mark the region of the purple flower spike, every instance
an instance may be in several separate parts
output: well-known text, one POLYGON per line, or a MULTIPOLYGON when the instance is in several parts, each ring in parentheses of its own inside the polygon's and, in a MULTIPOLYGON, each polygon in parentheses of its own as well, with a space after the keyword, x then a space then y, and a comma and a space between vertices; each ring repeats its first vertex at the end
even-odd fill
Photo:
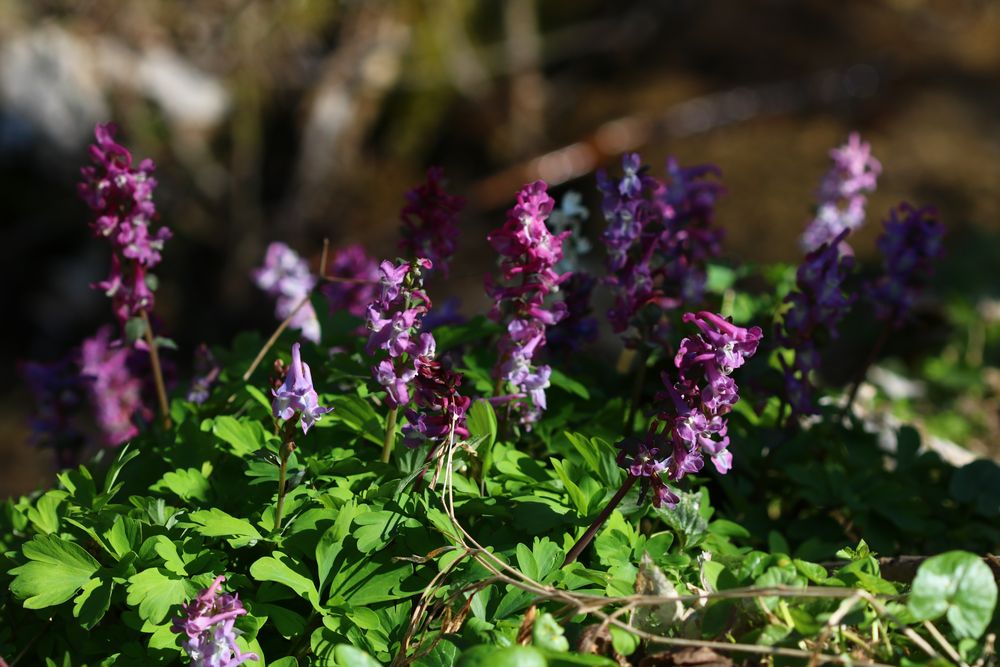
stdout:
POLYGON ((427 173, 427 182, 406 193, 407 205, 401 210, 402 229, 401 250, 412 257, 426 257, 447 277, 450 263, 455 251, 459 234, 457 217, 466 204, 464 198, 448 194, 443 187, 443 168, 431 167, 427 173))
POLYGON ((683 363, 691 363, 689 357, 704 354, 713 356, 718 369, 722 375, 727 375, 744 364, 745 360, 754 354, 762 337, 762 331, 760 327, 755 326, 748 329, 737 326, 715 314, 707 311, 701 311, 696 314, 688 313, 683 316, 683 322, 694 322, 702 333, 693 345, 691 339, 687 339, 682 343, 677 362, 678 368, 683 363))
POLYGON ((119 346, 111 340, 111 327, 102 327, 95 336, 82 342, 80 356, 80 374, 86 385, 96 418, 106 444, 116 446, 137 435, 139 430, 134 421, 137 416, 147 421, 153 417, 153 411, 143 403, 143 381, 130 370, 130 349, 119 346))
POLYGON ((628 154, 622 158, 624 177, 617 183, 601 172, 598 176, 599 188, 604 195, 603 212, 608 225, 602 237, 608 251, 607 282, 611 287, 615 300, 607 315, 614 331, 621 334, 628 347, 664 344, 667 330, 665 312, 683 305, 696 305, 702 301, 707 277, 707 261, 720 253, 721 231, 713 227, 715 204, 723 191, 718 181, 719 170, 711 165, 680 167, 672 158, 667 165, 667 179, 660 180, 648 175, 635 154, 628 154))
POLYGON ((317 279, 310 271, 307 263, 300 255, 283 243, 275 241, 268 246, 263 266, 253 271, 252 276, 255 284, 275 300, 275 313, 277 318, 282 321, 291 316, 290 327, 300 330, 304 339, 317 343, 320 339, 320 325, 314 308, 308 300, 296 311, 302 301, 306 299, 316 284, 317 279))
POLYGON ((877 316, 895 327, 899 326, 908 318, 934 269, 934 263, 943 250, 942 241, 945 231, 944 226, 938 221, 936 210, 928 207, 918 209, 904 202, 898 208, 891 211, 889 219, 884 222, 884 231, 876 244, 883 256, 883 275, 868 290, 868 294, 875 306, 877 316))
POLYGON ((237 595, 219 592, 225 577, 219 575, 210 587, 201 591, 197 597, 182 607, 183 616, 173 620, 171 630, 183 636, 182 646, 191 660, 191 667, 236 667, 249 660, 260 660, 256 653, 242 653, 236 642, 238 632, 234 627, 236 618, 247 613, 237 595))
POLYGON ((153 228, 159 217, 152 198, 156 183, 152 175, 154 168, 152 160, 144 160, 136 167, 128 150, 114 141, 117 128, 111 123, 95 126, 96 143, 90 146, 91 165, 81 169, 82 182, 78 184, 78 193, 93 213, 91 228, 96 238, 107 239, 112 251, 111 268, 107 279, 91 286, 102 291, 112 299, 114 313, 122 326, 130 318, 152 309, 154 297, 148 272, 159 263, 165 242, 173 236, 168 227, 153 228))
POLYGON ((545 222, 554 209, 554 200, 547 194, 547 186, 542 180, 523 186, 517 197, 517 203, 508 213, 504 224, 486 237, 501 256, 500 267, 504 283, 497 283, 489 274, 486 279, 486 291, 495 300, 490 316, 497 321, 507 321, 507 332, 498 343, 499 353, 493 374, 503 386, 501 393, 524 396, 528 400, 514 399, 508 406, 517 413, 519 421, 528 428, 546 408, 545 390, 548 386, 551 369, 546 366, 534 366, 535 352, 546 344, 547 329, 563 320, 568 313, 565 301, 552 301, 550 297, 572 274, 558 273, 555 268, 563 257, 562 243, 570 231, 552 235, 545 222))
POLYGON ((273 398, 273 416, 287 421, 293 419, 296 415, 300 415, 300 426, 305 434, 325 414, 332 411, 332 407, 319 406, 317 393, 314 388, 309 366, 301 360, 299 342, 292 345, 292 360, 283 384, 277 389, 272 390, 273 398))
POLYGON ((849 233, 864 224, 867 195, 876 189, 877 179, 881 172, 881 164, 872 156, 870 144, 862 142, 858 133, 852 133, 846 144, 830 151, 831 166, 822 181, 819 189, 816 215, 803 235, 801 243, 805 251, 812 251, 831 241, 845 231, 849 233))

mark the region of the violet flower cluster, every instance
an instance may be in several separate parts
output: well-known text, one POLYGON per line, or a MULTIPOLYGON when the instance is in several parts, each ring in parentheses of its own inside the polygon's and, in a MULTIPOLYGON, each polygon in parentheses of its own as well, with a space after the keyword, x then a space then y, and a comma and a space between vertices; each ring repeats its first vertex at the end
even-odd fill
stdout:
POLYGON ((148 422, 153 416, 153 412, 144 401, 144 375, 136 372, 139 361, 136 357, 144 354, 123 346, 117 341, 113 341, 110 327, 101 327, 95 336, 83 342, 80 351, 80 375, 84 382, 97 424, 107 445, 116 446, 137 435, 140 430, 135 422, 136 416, 148 422))
POLYGON ((299 424, 305 434, 323 415, 333 411, 332 407, 319 406, 318 395, 313 384, 310 367, 301 360, 300 343, 293 343, 291 353, 291 363, 288 368, 282 385, 272 390, 273 399, 272 408, 274 417, 287 421, 299 418, 299 424))
POLYGON ((789 306, 776 332, 776 338, 779 344, 795 351, 794 360, 790 365, 782 358, 785 380, 785 397, 795 414, 815 414, 810 375, 820 364, 819 345, 827 338, 835 338, 838 334, 838 326, 855 300, 853 295, 844 294, 843 285, 854 266, 854 259, 845 240, 851 230, 845 228, 834 238, 807 254, 796 275, 796 289, 786 297, 785 302, 789 306))
POLYGON ((602 238, 607 249, 607 283, 612 287, 614 302, 608 313, 614 332, 622 334, 627 347, 663 344, 666 334, 664 312, 683 306, 700 303, 705 289, 707 261, 720 253, 722 233, 713 227, 716 201, 724 190, 716 179, 720 173, 716 167, 709 165, 682 168, 672 158, 667 165, 667 179, 662 181, 649 175, 637 154, 625 154, 622 162, 624 174, 620 180, 615 181, 602 172, 598 174, 598 186, 603 195, 602 207, 607 226, 602 238))
POLYGON ((364 318, 367 312, 367 306, 373 301, 379 276, 378 265, 375 259, 369 256, 361 245, 353 244, 336 249, 329 261, 325 276, 331 279, 320 287, 320 291, 327 299, 331 313, 344 312, 359 318, 364 318))
POLYGON ((37 409, 30 422, 32 444, 52 448, 60 468, 73 467, 77 462, 77 458, 85 443, 79 412, 86 401, 86 383, 80 374, 77 362, 72 354, 62 359, 48 363, 28 361, 19 364, 18 369, 25 381, 37 409))
POLYGON ((373 377, 387 392, 386 402, 390 409, 396 409, 410 402, 409 384, 417 374, 416 359, 422 356, 434 356, 434 338, 428 333, 420 333, 423 315, 430 309, 431 302, 422 286, 422 272, 432 267, 430 260, 421 258, 411 263, 383 261, 379 268, 380 279, 376 297, 368 307, 367 326, 370 332, 367 351, 371 355, 382 349, 388 356, 372 368, 373 377))
POLYGON ((425 183, 411 190, 405 195, 407 203, 401 211, 402 231, 400 249, 407 256, 428 258, 435 268, 447 276, 460 234, 456 219, 465 205, 465 199, 448 193, 443 186, 443 168, 432 167, 428 171, 425 183))
POLYGON ((560 274, 554 269, 562 257, 562 243, 569 231, 553 235, 546 226, 546 220, 553 209, 554 201, 547 193, 547 186, 542 180, 523 186, 517 197, 517 203, 508 213, 505 223, 486 237, 501 257, 499 263, 503 282, 496 282, 490 274, 486 276, 486 292, 495 301, 490 315, 497 322, 507 321, 506 333, 500 338, 498 360, 494 372, 501 395, 508 384, 513 390, 514 401, 508 405, 517 413, 520 422, 529 428, 546 408, 545 390, 549 385, 551 367, 533 363, 536 352, 546 344, 546 331, 566 316, 566 304, 561 301, 547 303, 547 297, 559 290, 559 286, 570 277, 569 273, 560 274))
POLYGON ((320 339, 320 325, 314 308, 308 298, 317 282, 317 278, 311 273, 307 261, 283 242, 273 242, 268 246, 263 266, 253 271, 252 276, 257 286, 275 299, 276 317, 282 321, 291 316, 289 326, 300 331, 303 338, 317 344, 320 339))
POLYGON ((95 131, 96 143, 88 147, 92 164, 81 169, 83 180, 78 186, 78 193, 95 215, 90 225, 95 237, 107 239, 112 248, 111 269, 105 280, 94 285, 111 298, 116 317, 123 326, 130 318, 152 309, 154 300, 155 278, 148 272, 160 262, 163 245, 173 235, 168 227, 153 228, 158 218, 153 198, 156 182, 152 175, 155 165, 147 158, 135 166, 130 152, 114 140, 117 129, 114 124, 97 124, 95 131))
POLYGON ((877 316, 896 328, 908 318, 934 270, 935 261, 943 250, 942 242, 945 230, 937 218, 937 211, 929 207, 918 208, 903 202, 899 207, 890 211, 889 219, 884 222, 884 231, 876 244, 883 257, 883 274, 869 287, 868 294, 875 306, 877 316))
POLYGON ((644 441, 628 440, 620 444, 619 464, 626 468, 631 476, 641 478, 644 493, 652 488, 654 505, 673 508, 680 500, 669 484, 703 468, 705 457, 709 457, 719 474, 725 474, 732 468, 732 456, 728 449, 730 443, 725 418, 739 399, 738 390, 731 374, 754 355, 763 336, 760 327, 740 327, 714 313, 702 311, 684 314, 683 320, 696 325, 701 332, 682 341, 674 361, 679 377, 674 383, 665 373, 663 379, 666 391, 657 398, 670 399, 655 420, 644 441))
POLYGON ((247 612, 236 594, 219 592, 225 577, 219 575, 210 587, 201 591, 198 596, 182 607, 183 616, 173 619, 171 630, 182 635, 182 645, 191 661, 191 667, 236 667, 250 660, 256 661, 260 659, 256 653, 242 653, 236 642, 238 631, 234 628, 236 619, 247 612))
POLYGON ((868 194, 874 191, 882 169, 880 163, 871 153, 870 144, 862 141, 857 133, 851 133, 847 143, 830 151, 831 165, 821 182, 818 194, 818 204, 815 216, 802 236, 801 243, 805 251, 812 251, 840 236, 846 229, 849 233, 864 224, 868 194))

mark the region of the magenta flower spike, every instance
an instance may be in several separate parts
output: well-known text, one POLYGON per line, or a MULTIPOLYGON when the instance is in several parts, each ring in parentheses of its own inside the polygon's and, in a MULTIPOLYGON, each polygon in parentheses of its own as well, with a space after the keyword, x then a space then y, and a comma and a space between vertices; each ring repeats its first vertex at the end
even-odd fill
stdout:
POLYGON ((272 390, 273 398, 273 413, 275 417, 288 421, 299 415, 301 428, 305 434, 325 414, 331 412, 334 408, 319 406, 317 393, 314 387, 309 366, 301 360, 299 342, 292 345, 292 360, 283 384, 278 388, 272 390))
POLYGON ((219 575, 209 588, 202 590, 197 597, 182 607, 182 616, 173 620, 171 631, 182 635, 182 646, 190 659, 192 667, 236 667, 249 660, 260 660, 256 653, 242 653, 236 642, 238 631, 234 628, 236 618, 247 613, 237 595, 219 592, 225 577, 219 575))
POLYGON ((146 421, 152 418, 153 412, 143 402, 143 381, 130 370, 129 362, 132 349, 115 344, 111 339, 111 327, 107 326, 100 329, 95 336, 83 342, 80 352, 80 372, 92 405, 97 423, 107 445, 117 446, 137 435, 139 430, 135 422, 136 416, 146 421))

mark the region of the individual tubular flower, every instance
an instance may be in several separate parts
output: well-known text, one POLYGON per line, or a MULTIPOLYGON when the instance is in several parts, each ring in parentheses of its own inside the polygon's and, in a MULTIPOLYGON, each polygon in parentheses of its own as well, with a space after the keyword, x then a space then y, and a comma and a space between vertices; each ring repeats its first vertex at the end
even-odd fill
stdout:
POLYGON ((273 399, 272 406, 274 417, 288 421, 300 416, 299 424, 305 434, 325 414, 331 412, 334 408, 319 406, 317 393, 314 387, 309 366, 301 360, 299 343, 293 343, 292 348, 292 358, 283 383, 280 387, 272 390, 273 399))
POLYGON ((464 198, 449 194, 443 187, 443 168, 432 167, 428 170, 426 183, 411 190, 405 195, 407 202, 400 214, 402 225, 401 251, 408 256, 426 258, 447 277, 451 259, 454 254, 460 233, 456 219, 466 204, 464 198))
POLYGON ((406 411, 408 423, 403 427, 404 443, 409 447, 415 447, 428 442, 432 444, 432 451, 452 434, 458 438, 467 438, 469 434, 466 424, 466 414, 471 400, 458 393, 463 378, 461 374, 445 367, 441 361, 434 359, 434 344, 430 333, 423 333, 421 348, 426 352, 416 357, 413 384, 413 398, 414 408, 406 411))
POLYGON ((282 242, 273 242, 268 246, 263 266, 253 271, 252 276, 257 286, 275 299, 276 308, 275 315, 281 321, 291 317, 289 324, 291 328, 299 330, 305 339, 318 344, 320 337, 320 325, 315 311, 308 297, 317 283, 317 278, 310 272, 307 262, 297 253, 282 242))
POLYGON ((137 416, 147 421, 152 418, 153 412, 143 402, 143 381, 130 370, 130 349, 116 345, 111 339, 110 327, 102 327, 95 336, 82 342, 80 356, 80 373, 86 385, 88 395, 105 442, 109 445, 116 446, 133 437, 139 432, 134 420, 137 416))
POLYGON ((897 208, 890 211, 890 216, 884 223, 884 231, 876 244, 883 257, 883 273, 868 289, 868 295, 874 304, 877 316, 895 327, 901 325, 909 316, 934 269, 935 260, 941 255, 944 226, 938 221, 936 210, 930 207, 918 208, 904 202, 897 208))
POLYGON ((665 331, 664 313, 685 304, 697 304, 703 299, 707 261, 720 253, 721 231, 713 227, 715 203, 723 191, 718 181, 719 169, 710 165, 682 168, 672 158, 667 165, 667 179, 662 181, 649 175, 636 153, 623 156, 623 178, 616 182, 602 172, 598 176, 598 186, 604 196, 602 206, 607 225, 602 237, 608 251, 607 282, 612 288, 614 302, 608 314, 613 330, 622 335, 628 347, 662 344, 665 331))
POLYGON ((547 304, 547 297, 557 291, 570 274, 560 274, 554 269, 562 258, 562 243, 569 231, 553 235, 546 226, 546 219, 553 210, 554 200, 549 196, 545 182, 537 181, 527 185, 518 193, 517 203, 508 213, 505 223, 487 236, 488 240, 501 256, 500 265, 503 282, 497 283, 490 274, 486 278, 486 292, 495 301, 490 316, 498 322, 507 321, 506 333, 499 342, 499 353, 494 375, 500 388, 510 385, 516 398, 510 408, 518 413, 520 422, 529 427, 546 407, 545 393, 551 372, 549 366, 535 366, 533 359, 538 349, 545 345, 547 328, 558 323, 566 314, 566 304, 561 301, 547 304))
POLYGON ((152 309, 155 278, 148 272, 160 262, 163 245, 173 235, 168 227, 152 228, 159 218, 152 198, 156 182, 152 177, 154 165, 149 158, 136 165, 127 149, 115 142, 116 125, 98 124, 95 128, 96 143, 89 148, 92 165, 81 168, 82 182, 78 184, 78 193, 95 215, 90 225, 95 237, 107 239, 112 249, 111 269, 108 278, 94 285, 112 299, 115 314, 122 326, 130 318, 152 309))
POLYGON ((331 279, 320 287, 321 292, 327 299, 331 313, 346 312, 356 317, 365 318, 368 304, 373 300, 379 275, 377 261, 368 256, 361 245, 353 244, 335 250, 329 262, 325 275, 331 279))
POLYGON ((221 372, 221 367, 207 345, 203 343, 196 348, 194 366, 195 375, 186 399, 194 404, 202 404, 208 400, 213 386, 217 381, 221 372))
POLYGON ((871 154, 870 144, 862 142, 858 133, 851 133, 846 144, 830 151, 831 165, 821 182, 817 196, 818 202, 815 216, 802 236, 801 244, 806 251, 812 251, 840 236, 845 230, 849 233, 864 224, 867 194, 875 191, 882 164, 871 154))
POLYGON ((19 364, 19 371, 26 383, 35 403, 35 413, 30 421, 31 441, 35 445, 53 448, 55 452, 59 467, 73 467, 86 441, 79 420, 79 412, 86 399, 86 386, 71 355, 63 359, 48 363, 30 361, 19 364))
POLYGON ((779 344, 794 351, 794 361, 790 364, 783 362, 785 382, 785 398, 791 406, 794 414, 811 414, 816 411, 811 396, 810 374, 818 368, 820 360, 819 347, 829 338, 838 336, 838 326, 854 301, 854 297, 844 293, 843 284, 855 264, 845 240, 850 230, 844 229, 836 237, 807 254, 796 275, 796 289, 786 297, 785 302, 788 306, 781 323, 776 328, 776 338, 779 344))
POLYGON ((422 273, 433 265, 426 259, 419 259, 412 263, 383 261, 379 268, 379 280, 376 297, 368 307, 366 321, 370 333, 367 348, 369 355, 383 349, 388 356, 372 368, 373 378, 387 390, 387 404, 391 410, 410 403, 409 384, 416 375, 415 359, 420 356, 432 355, 433 337, 418 336, 424 315, 432 304, 422 287, 422 273))
POLYGON ((171 631, 182 635, 182 646, 190 658, 192 667, 236 667, 249 660, 260 660, 256 653, 242 653, 236 642, 238 632, 234 627, 236 618, 247 613, 237 594, 219 593, 224 577, 219 575, 208 589, 203 589, 195 599, 182 606, 182 616, 173 620, 171 631))

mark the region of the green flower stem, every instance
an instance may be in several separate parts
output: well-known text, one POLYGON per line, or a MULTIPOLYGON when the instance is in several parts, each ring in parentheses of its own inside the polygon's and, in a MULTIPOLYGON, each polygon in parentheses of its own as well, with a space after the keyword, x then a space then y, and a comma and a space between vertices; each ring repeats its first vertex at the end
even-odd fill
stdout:
POLYGON ((398 408, 392 408, 388 414, 381 459, 382 463, 388 463, 394 446, 398 408))
POLYGON ((299 416, 297 413, 293 418, 287 421, 285 427, 282 431, 282 444, 280 452, 279 480, 278 485, 278 497, 274 523, 274 533, 280 531, 286 491, 286 482, 287 464, 289 456, 294 449, 295 445, 291 438, 294 431, 294 426, 299 416))
POLYGON ((159 407, 164 428, 169 429, 172 425, 164 380, 157 345, 153 333, 149 316, 146 310, 142 308, 140 315, 144 324, 144 335, 149 350, 150 360, 159 407))
POLYGON ((582 552, 589 544, 614 510, 621 502, 637 480, 637 477, 630 474, 620 488, 587 530, 568 553, 562 565, 564 567, 575 561, 582 552))

